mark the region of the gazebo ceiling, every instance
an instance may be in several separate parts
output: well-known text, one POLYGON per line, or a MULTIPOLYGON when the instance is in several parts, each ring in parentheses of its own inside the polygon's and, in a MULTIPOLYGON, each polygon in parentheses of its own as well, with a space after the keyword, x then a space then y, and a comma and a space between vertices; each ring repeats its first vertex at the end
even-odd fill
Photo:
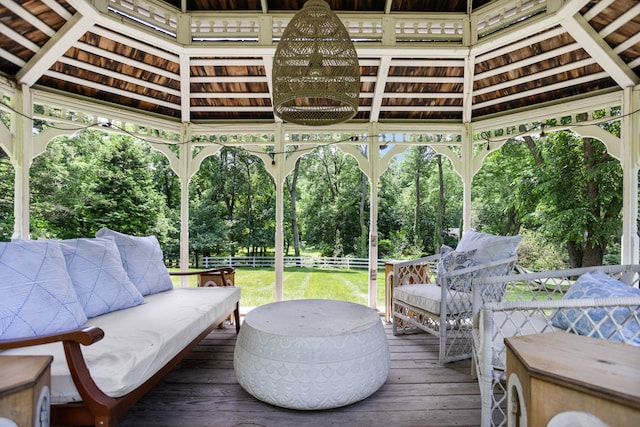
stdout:
MULTIPOLYGON (((344 22, 355 43, 360 62, 361 82, 359 107, 355 122, 420 122, 439 121, 468 122, 513 111, 635 86, 640 82, 640 3, 636 0, 470 0, 466 1, 414 0, 328 0, 330 6, 344 22)), ((295 12, 303 6, 305 0, 1 0, 0 5, 0 72, 9 82, 43 91, 59 92, 184 122, 273 122, 271 86, 272 60, 280 35, 295 12)))

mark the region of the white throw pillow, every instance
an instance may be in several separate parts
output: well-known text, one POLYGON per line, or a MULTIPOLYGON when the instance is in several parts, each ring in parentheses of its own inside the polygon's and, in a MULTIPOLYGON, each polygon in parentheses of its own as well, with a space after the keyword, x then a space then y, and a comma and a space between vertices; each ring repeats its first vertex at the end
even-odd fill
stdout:
POLYGON ((456 248, 456 251, 465 252, 476 249, 475 261, 480 264, 507 258, 517 255, 517 249, 522 239, 522 235, 512 236, 498 236, 486 233, 478 232, 474 230, 466 230, 456 248))
POLYGON ((60 243, 66 262, 67 269, 86 315, 90 318, 106 313, 138 305, 144 303, 144 298, 132 282, 124 269, 118 248, 113 238, 79 238, 61 241, 60 243))
POLYGON ((62 332, 78 328, 84 325, 87 319, 67 271, 65 261, 59 242, 52 240, 33 241, 27 240, 16 240, 18 241, 0 243, 0 339, 9 339, 29 337, 62 332))
POLYGON ((156 236, 133 236, 114 231, 107 228, 102 228, 96 233, 96 237, 111 237, 114 239, 119 251, 122 260, 123 266, 131 281, 143 296, 174 289, 168 271, 164 263, 163 254, 156 236))

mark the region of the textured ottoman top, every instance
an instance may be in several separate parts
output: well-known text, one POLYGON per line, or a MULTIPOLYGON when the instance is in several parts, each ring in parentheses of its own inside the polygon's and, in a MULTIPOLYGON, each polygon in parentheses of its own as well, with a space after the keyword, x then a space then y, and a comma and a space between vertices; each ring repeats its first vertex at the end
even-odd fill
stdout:
POLYGON ((365 306, 348 302, 333 300, 311 300, 294 300, 271 303, 256 308, 247 313, 244 322, 255 329, 277 335, 296 337, 313 337, 336 336, 366 330, 381 320, 377 312, 365 306))

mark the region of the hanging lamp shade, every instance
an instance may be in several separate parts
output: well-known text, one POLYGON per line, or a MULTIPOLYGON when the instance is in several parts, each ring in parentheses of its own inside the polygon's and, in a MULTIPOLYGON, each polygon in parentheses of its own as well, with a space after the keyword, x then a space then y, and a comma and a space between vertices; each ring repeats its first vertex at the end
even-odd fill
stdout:
POLYGON ((274 113, 284 121, 311 126, 326 125, 344 122, 354 117, 359 103, 360 73, 357 53, 346 29, 338 17, 324 0, 308 0, 287 26, 277 47, 273 61, 272 78, 274 113))

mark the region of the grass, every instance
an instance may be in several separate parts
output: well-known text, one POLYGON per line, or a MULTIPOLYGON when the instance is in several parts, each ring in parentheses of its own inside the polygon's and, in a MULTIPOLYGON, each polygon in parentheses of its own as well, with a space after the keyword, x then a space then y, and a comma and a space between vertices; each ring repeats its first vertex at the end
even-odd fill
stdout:
MULTIPOLYGON (((367 305, 368 303, 368 270, 350 270, 288 267, 284 269, 283 286, 283 300, 300 299, 331 299, 347 301, 367 305)), ((251 307, 263 305, 275 301, 275 273, 273 269, 265 268, 235 268, 235 284, 242 289, 241 305, 245 307, 251 307)), ((384 306, 384 271, 379 269, 377 277, 377 306, 384 306)), ((197 286, 197 275, 189 276, 189 286, 197 286)), ((180 277, 172 276, 173 286, 180 286, 180 277)), ((173 272, 179 269, 168 269, 173 272)))

